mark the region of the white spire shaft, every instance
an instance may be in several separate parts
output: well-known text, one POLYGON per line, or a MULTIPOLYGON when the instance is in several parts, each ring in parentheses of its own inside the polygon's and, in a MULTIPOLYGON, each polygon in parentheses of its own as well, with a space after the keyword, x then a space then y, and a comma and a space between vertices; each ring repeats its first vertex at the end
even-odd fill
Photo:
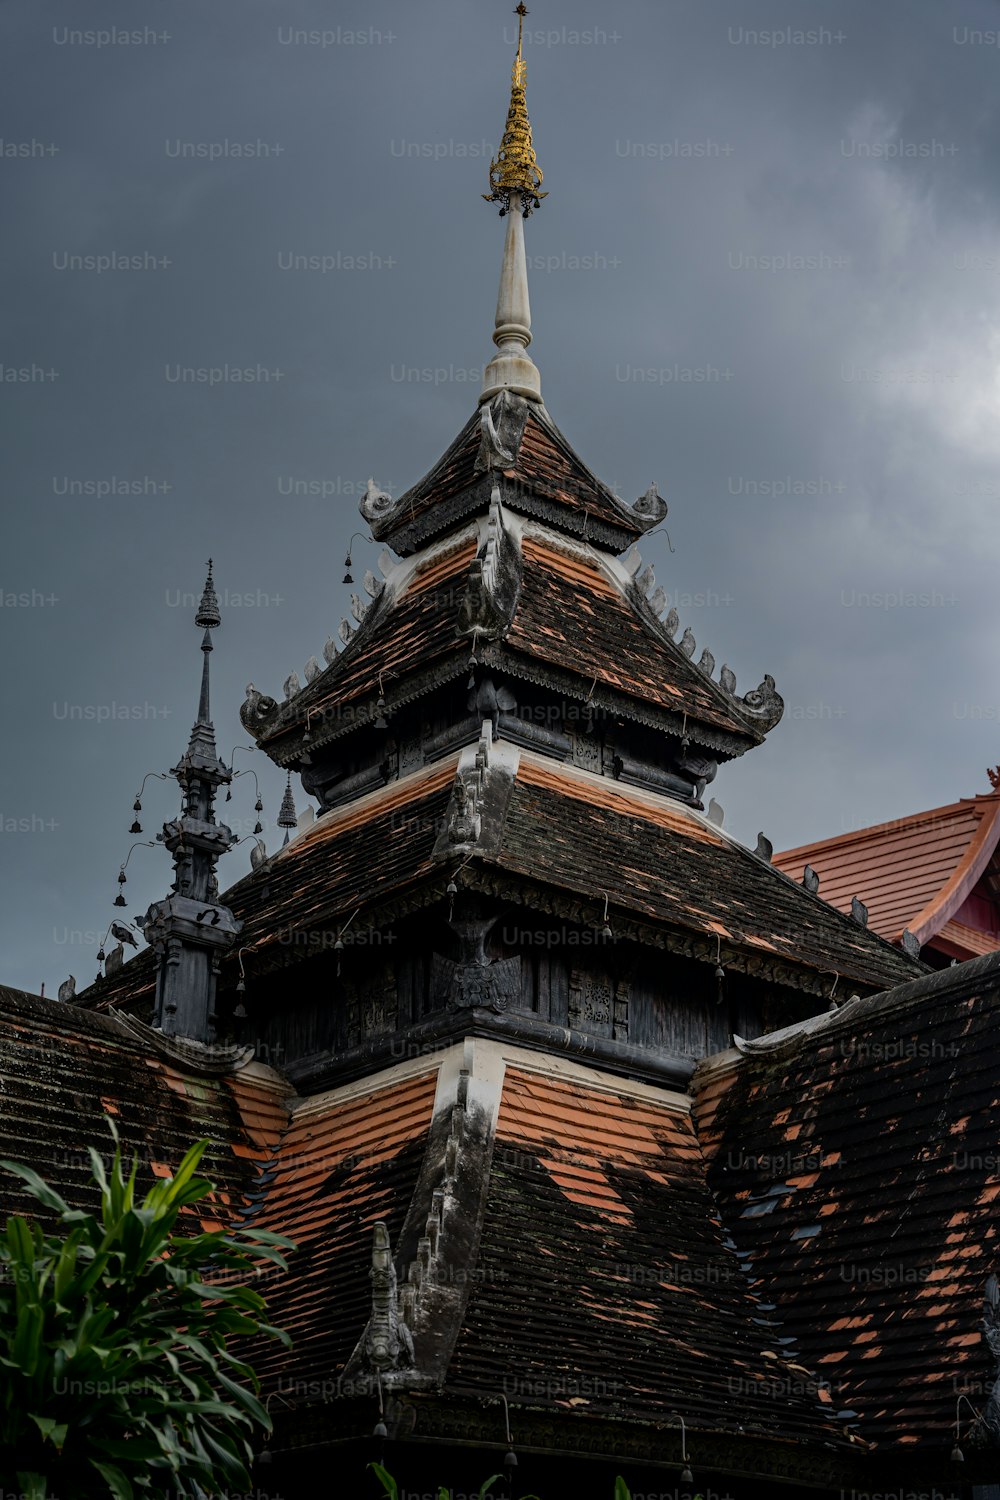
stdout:
POLYGON ((534 401, 541 401, 540 375, 527 350, 532 338, 521 194, 511 192, 493 338, 498 351, 485 369, 480 403, 489 400, 505 389, 534 401))

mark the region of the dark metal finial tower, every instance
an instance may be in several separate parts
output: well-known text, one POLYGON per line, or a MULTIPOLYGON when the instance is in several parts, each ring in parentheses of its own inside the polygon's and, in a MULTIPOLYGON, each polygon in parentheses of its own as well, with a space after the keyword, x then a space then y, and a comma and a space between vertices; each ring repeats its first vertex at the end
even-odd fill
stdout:
POLYGON ((287 774, 286 787, 281 804, 277 821, 279 827, 286 829, 283 846, 288 844, 290 831, 297 827, 297 818, 293 794, 291 786, 291 772, 287 774))
POLYGON ((204 654, 198 715, 185 753, 172 772, 182 791, 181 817, 165 824, 160 838, 173 857, 175 876, 171 895, 148 909, 144 933, 159 958, 154 1023, 166 1033, 208 1043, 215 1038, 215 1000, 218 972, 223 953, 232 945, 240 929, 230 910, 218 902, 217 860, 232 844, 231 829, 215 821, 214 804, 218 787, 231 781, 231 772, 218 756, 210 710, 209 655, 213 648, 210 633, 222 623, 209 560, 208 575, 194 623, 204 632, 201 648, 204 654))

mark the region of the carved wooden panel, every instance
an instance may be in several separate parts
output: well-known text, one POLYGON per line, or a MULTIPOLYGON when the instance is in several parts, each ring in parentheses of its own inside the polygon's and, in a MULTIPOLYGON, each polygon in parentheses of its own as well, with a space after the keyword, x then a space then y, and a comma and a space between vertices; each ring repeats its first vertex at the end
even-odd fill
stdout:
POLYGON ((400 771, 401 776, 423 764, 423 738, 418 734, 404 736, 401 741, 399 749, 400 771))
POLYGON ((487 965, 459 964, 435 953, 432 957, 431 978, 432 1009, 464 1009, 477 1007, 488 1008, 498 1013, 521 1008, 523 982, 520 956, 499 959, 487 965))
POLYGON ((398 1003, 395 973, 390 965, 377 973, 346 984, 347 998, 346 1012, 347 1018, 348 1046, 352 1046, 370 1038, 388 1034, 396 1030, 398 1023, 398 1003))
POLYGON ((602 769, 601 741, 594 735, 572 735, 572 763, 579 767, 595 773, 600 774, 602 769))
POLYGON ((615 990, 613 1016, 613 1035, 616 1040, 628 1041, 630 1032, 630 984, 628 980, 622 978, 616 985, 615 990))
POLYGON ((571 1028, 593 1035, 627 1041, 629 1034, 629 984, 627 980, 614 981, 610 975, 599 970, 588 970, 573 968, 570 977, 568 1003, 568 1018, 571 1028))

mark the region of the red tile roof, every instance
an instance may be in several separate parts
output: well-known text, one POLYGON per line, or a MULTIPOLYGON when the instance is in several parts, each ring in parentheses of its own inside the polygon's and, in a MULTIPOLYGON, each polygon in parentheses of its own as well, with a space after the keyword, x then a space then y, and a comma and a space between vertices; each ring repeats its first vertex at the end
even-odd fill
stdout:
POLYGON ((891 941, 898 942, 907 927, 924 945, 948 923, 984 873, 1000 841, 1000 796, 994 792, 774 854, 774 864, 798 880, 807 862, 820 874, 820 895, 839 909, 847 912, 855 895, 868 905, 871 926, 891 941))
POLYGON ((944 924, 935 935, 935 945, 957 957, 962 958, 983 956, 1000 949, 1000 941, 996 934, 982 931, 952 919, 944 924))
MULTIPOLYGON (((763 741, 760 724, 674 643, 648 606, 627 594, 619 573, 610 572, 599 552, 586 553, 559 546, 555 532, 546 536, 528 533, 521 540, 522 577, 512 621, 500 640, 479 643, 480 659, 512 674, 606 703, 610 691, 614 709, 665 727, 679 737, 685 727, 693 741, 721 748, 731 756, 763 741)), ((395 598, 390 590, 374 601, 359 631, 336 660, 261 726, 258 742, 282 763, 295 760, 307 724, 313 748, 374 720, 376 699, 382 691, 391 712, 464 672, 472 642, 456 628, 478 542, 468 536, 420 564, 395 598)))
POLYGON ((390 601, 383 595, 372 603, 362 626, 335 661, 301 691, 283 713, 266 724, 260 743, 269 746, 289 735, 298 741, 307 723, 316 744, 375 719, 374 704, 380 689, 380 673, 385 694, 398 706, 427 686, 425 679, 442 680, 451 670, 462 671, 469 652, 469 641, 457 634, 456 624, 477 542, 468 536, 417 567, 397 598, 390 601))
MULTIPOLYGON (((252 954, 270 956, 281 952, 294 933, 341 925, 359 908, 368 908, 413 886, 431 883, 438 894, 447 881, 430 856, 451 795, 457 757, 451 756, 329 812, 272 857, 264 867, 245 876, 222 896, 243 926, 239 949, 253 964, 252 954)), ((155 980, 153 950, 146 948, 114 975, 91 986, 82 996, 83 1004, 120 1005, 151 994, 155 980)))
MULTIPOLYGON (((269 1316, 294 1335, 291 1355, 268 1343, 252 1355, 269 1388, 299 1409, 358 1391, 340 1380, 371 1314, 371 1225, 385 1221, 403 1280, 406 1247, 434 1202, 442 1205, 430 1291, 459 1269, 469 1294, 443 1300, 453 1330, 417 1323, 417 1349, 444 1347, 443 1398, 487 1400, 503 1389, 514 1405, 631 1425, 655 1424, 681 1408, 693 1428, 838 1447, 847 1440, 836 1411, 858 1412, 860 1433, 889 1449, 947 1442, 954 1427, 954 1391, 983 1381, 986 1367, 978 1327, 984 1281, 997 1264, 996 1033, 998 957, 991 956, 807 1023, 808 1029, 755 1044, 735 1069, 709 1064, 702 1073, 698 1138, 681 1099, 567 1064, 507 1058, 494 1130, 481 1131, 464 1103, 432 1116, 437 1091, 463 1087, 438 1060, 296 1102, 278 1076, 255 1065, 227 1077, 204 1077, 156 1052, 122 1021, 12 992, 0 992, 1 1152, 53 1175, 72 1202, 83 1201, 86 1145, 103 1141, 102 1114, 112 1112, 148 1179, 171 1170, 193 1138, 207 1134, 218 1192, 201 1217, 276 1228, 299 1241, 286 1276, 268 1275, 269 1316)), ((496 1086, 499 1042, 463 1053, 475 1100, 496 1086)), ((8 1206, 24 1207, 17 1189, 0 1178, 8 1206)), ((706 826, 700 848, 717 850, 722 836, 706 826)))
POLYGON ((496 858, 503 868, 548 885, 597 896, 607 891, 613 911, 663 923, 720 941, 758 960, 828 972, 873 988, 913 976, 916 967, 872 932, 847 919, 684 805, 644 794, 616 782, 557 764, 523 751, 505 822, 502 846, 496 858))

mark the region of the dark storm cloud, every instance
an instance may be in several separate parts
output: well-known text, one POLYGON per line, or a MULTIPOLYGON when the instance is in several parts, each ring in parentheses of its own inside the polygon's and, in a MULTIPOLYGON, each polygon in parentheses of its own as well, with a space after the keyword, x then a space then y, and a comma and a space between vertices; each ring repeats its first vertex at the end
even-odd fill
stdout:
MULTIPOLYGON (((27 986, 92 976, 142 775, 174 764, 191 728, 200 662, 189 603, 210 552, 229 602, 213 661, 215 716, 223 754, 244 740, 236 713, 248 679, 271 693, 321 645, 349 604, 340 566, 368 473, 397 494, 431 465, 474 407, 492 323, 502 226, 479 197, 504 114, 514 34, 509 5, 148 0, 127 7, 62 0, 0 11, 9 69, 3 130, 9 299, 0 362, 29 378, 4 380, 8 509, 2 578, 7 744, 0 845, 7 874, 5 982, 27 986), (214 385, 185 377, 197 369, 227 370, 214 385), (114 478, 137 493, 96 493, 114 478)), ((779 847, 986 789, 985 766, 1000 759, 993 622, 997 552, 1000 253, 998 210, 1000 8, 991 4, 564 3, 539 1, 528 22, 528 99, 549 197, 527 227, 537 358, 548 408, 593 468, 630 500, 655 477, 668 495, 673 556, 658 537, 647 548, 684 621, 747 688, 771 671, 788 706, 767 746, 722 772, 714 790, 741 838, 763 826, 779 847)), ((166 856, 141 847, 129 863, 130 912, 166 890, 166 856)), ((175 807, 170 785, 148 783, 144 827, 154 829, 175 807)), ((257 764, 273 821, 282 778, 257 764)), ((225 812, 253 820, 248 776, 225 812)))

